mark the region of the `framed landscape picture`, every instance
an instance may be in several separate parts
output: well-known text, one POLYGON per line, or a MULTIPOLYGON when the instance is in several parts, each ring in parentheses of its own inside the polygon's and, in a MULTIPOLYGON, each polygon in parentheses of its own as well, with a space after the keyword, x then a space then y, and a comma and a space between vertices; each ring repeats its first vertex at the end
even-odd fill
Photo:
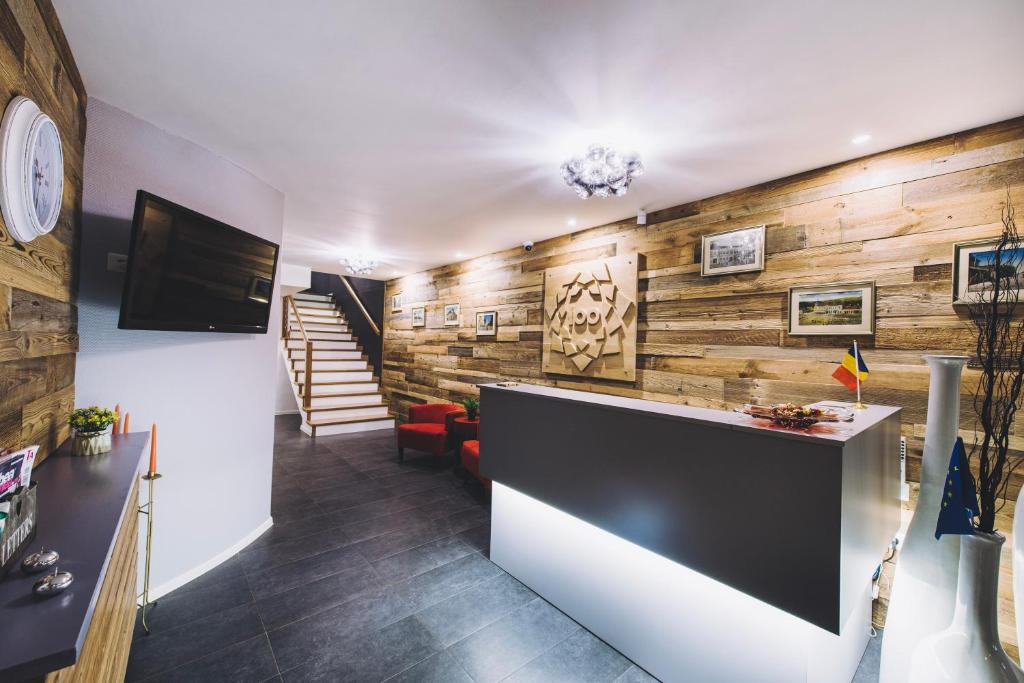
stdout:
POLYGON ((701 275, 705 277, 727 274, 759 271, 764 270, 765 226, 764 224, 702 236, 701 275))
POLYGON ((402 293, 400 292, 395 292, 391 297, 391 312, 396 313, 401 312, 403 306, 402 293))
POLYGON ((492 336, 496 335, 496 311, 487 311, 483 312, 477 312, 476 317, 476 336, 492 336))
POLYGON ((443 309, 444 321, 444 326, 459 326, 461 315, 460 313, 461 309, 460 304, 457 303, 453 304, 445 304, 443 309))
MULTIPOLYGON (((991 300, 993 284, 996 280, 996 249, 1000 243, 998 238, 963 243, 954 245, 953 270, 953 304, 958 305, 991 300)), ((1008 291, 1016 290, 1019 296, 1024 288, 1024 248, 1004 248, 1001 254, 998 269, 1000 286, 1008 291)))
POLYGON ((875 282, 855 282, 817 286, 791 287, 789 293, 789 335, 870 335, 874 333, 875 308, 875 282))
POLYGON ((411 309, 411 324, 413 328, 421 327, 425 327, 425 307, 415 307, 411 309))

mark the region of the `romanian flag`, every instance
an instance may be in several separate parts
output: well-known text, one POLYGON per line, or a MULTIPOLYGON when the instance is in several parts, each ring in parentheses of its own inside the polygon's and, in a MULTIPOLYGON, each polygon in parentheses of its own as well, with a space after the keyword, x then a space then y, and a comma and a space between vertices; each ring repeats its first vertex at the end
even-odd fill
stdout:
POLYGON ((851 346, 832 376, 838 381, 852 391, 857 390, 857 373, 859 373, 860 382, 862 382, 867 378, 869 373, 868 368, 861 355, 855 347, 851 346))

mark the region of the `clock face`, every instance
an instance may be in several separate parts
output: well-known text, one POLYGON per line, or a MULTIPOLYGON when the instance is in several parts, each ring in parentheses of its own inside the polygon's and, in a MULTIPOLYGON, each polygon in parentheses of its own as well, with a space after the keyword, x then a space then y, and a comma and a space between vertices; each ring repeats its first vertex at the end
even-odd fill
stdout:
POLYGON ((58 194, 62 186, 61 179, 58 175, 63 173, 60 143, 57 130, 52 120, 45 119, 39 127, 29 154, 29 165, 27 170, 30 175, 28 184, 31 207, 40 226, 49 226, 59 208, 61 198, 58 194))
POLYGON ((60 136, 54 121, 39 109, 35 103, 23 96, 16 96, 7 106, 0 124, 0 211, 7 229, 18 242, 28 242, 49 232, 54 228, 60 213, 63 190, 63 159, 60 136))

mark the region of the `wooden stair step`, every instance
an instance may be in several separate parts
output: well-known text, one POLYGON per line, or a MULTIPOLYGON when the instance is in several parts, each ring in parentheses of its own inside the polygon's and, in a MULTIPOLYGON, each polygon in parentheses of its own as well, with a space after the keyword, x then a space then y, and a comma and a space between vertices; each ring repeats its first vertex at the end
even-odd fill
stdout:
POLYGON ((385 415, 375 416, 367 416, 339 417, 321 420, 313 420, 307 419, 306 423, 311 426, 317 427, 338 424, 345 424, 380 421, 391 419, 395 419, 395 415, 389 412, 385 415))
MULTIPOLYGON (((353 379, 339 380, 324 382, 311 381, 311 386, 345 385, 346 384, 368 384, 379 383, 379 379, 376 377, 372 377, 368 379, 353 379)), ((300 388, 300 392, 305 383, 299 382, 300 388)))
MULTIPOLYGON (((369 401, 367 402, 345 404, 335 404, 323 406, 311 406, 307 412, 321 412, 341 410, 370 408, 387 406, 383 401, 369 401)), ((375 394, 366 394, 370 396, 375 394)))
POLYGON ((383 394, 378 388, 377 390, 367 391, 347 392, 325 393, 316 393, 312 394, 311 398, 317 399, 342 397, 365 396, 383 396, 383 394))

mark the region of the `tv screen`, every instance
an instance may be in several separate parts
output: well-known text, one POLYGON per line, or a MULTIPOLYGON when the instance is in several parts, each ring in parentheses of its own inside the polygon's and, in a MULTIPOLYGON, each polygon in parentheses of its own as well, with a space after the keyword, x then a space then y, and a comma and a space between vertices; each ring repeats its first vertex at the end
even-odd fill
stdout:
POLYGON ((121 329, 266 333, 269 317, 279 246, 273 243, 141 190, 137 195, 119 323, 121 329))

